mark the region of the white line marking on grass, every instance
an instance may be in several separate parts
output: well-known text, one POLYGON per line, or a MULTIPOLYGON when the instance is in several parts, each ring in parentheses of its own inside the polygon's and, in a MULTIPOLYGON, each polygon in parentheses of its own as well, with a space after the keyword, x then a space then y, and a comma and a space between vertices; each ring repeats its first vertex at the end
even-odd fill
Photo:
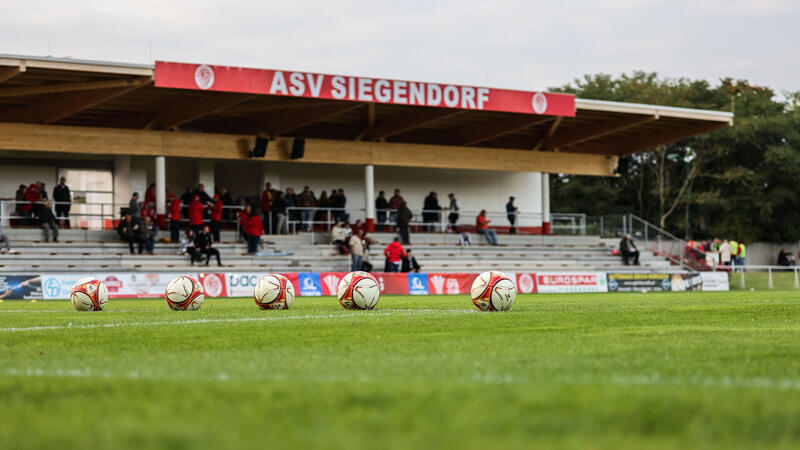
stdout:
POLYGON ((314 315, 302 315, 267 317, 227 318, 219 319, 198 319, 152 322, 123 322, 77 325, 73 326, 71 322, 65 325, 51 325, 23 327, 0 328, 0 332, 18 332, 69 329, 85 329, 157 326, 188 325, 218 323, 254 322, 262 322, 292 320, 325 319, 345 319, 384 316, 414 315, 421 311, 425 313, 429 312, 446 313, 472 313, 467 310, 415 310, 376 311, 344 312, 336 314, 314 315))

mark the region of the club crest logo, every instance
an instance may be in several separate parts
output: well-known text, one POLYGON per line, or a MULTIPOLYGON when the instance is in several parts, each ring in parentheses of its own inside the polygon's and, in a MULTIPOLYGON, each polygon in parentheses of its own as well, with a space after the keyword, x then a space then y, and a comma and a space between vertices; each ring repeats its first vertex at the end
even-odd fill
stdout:
POLYGON ((202 274, 201 276, 203 288, 207 295, 211 297, 217 297, 221 295, 223 290, 223 282, 217 274, 202 274))
POLYGON ((519 284, 520 292, 525 293, 532 293, 534 289, 534 284, 533 279, 530 274, 522 274, 519 278, 519 284))
POLYGON ((532 100, 532 107, 534 111, 538 114, 543 114, 547 110, 548 104, 547 98, 542 92, 538 92, 533 95, 532 100))
POLYGON ((210 89, 213 85, 215 80, 214 71, 210 66, 206 65, 201 65, 196 68, 194 76, 196 84, 199 88, 205 90, 210 89))

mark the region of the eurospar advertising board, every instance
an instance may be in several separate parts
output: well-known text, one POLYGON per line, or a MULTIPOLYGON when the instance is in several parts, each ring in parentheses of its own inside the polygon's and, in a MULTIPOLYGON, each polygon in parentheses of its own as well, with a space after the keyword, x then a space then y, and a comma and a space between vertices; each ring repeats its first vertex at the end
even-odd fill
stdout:
POLYGON ((532 114, 575 117, 575 96, 570 94, 525 91, 445 84, 300 72, 157 61, 155 65, 155 87, 242 93, 376 103, 532 114))
MULTIPOLYGON (((727 272, 678 273, 672 274, 641 273, 564 272, 508 273, 516 282, 520 294, 541 293, 621 292, 644 291, 684 291, 688 290, 721 291, 729 290, 729 281, 727 272)), ((147 273, 129 272, 121 273, 87 274, 83 273, 35 274, 18 274, 0 275, 0 299, 67 299, 74 284, 81 278, 89 276, 99 279, 107 285, 111 298, 145 298, 162 297, 169 281, 183 273, 147 273)), ((382 273, 373 273, 378 281, 382 294, 401 295, 469 295, 471 285, 477 274, 471 273, 382 273)), ((218 273, 208 272, 188 274, 200 281, 208 297, 249 297, 263 272, 240 272, 218 273)), ((346 272, 307 273, 283 273, 293 285, 297 296, 323 296, 336 295, 337 287, 346 272)))

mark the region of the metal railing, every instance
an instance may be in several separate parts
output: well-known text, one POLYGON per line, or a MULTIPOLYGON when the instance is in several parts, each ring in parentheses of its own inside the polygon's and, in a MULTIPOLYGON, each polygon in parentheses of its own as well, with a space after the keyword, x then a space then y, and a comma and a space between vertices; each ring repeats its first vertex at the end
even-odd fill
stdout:
POLYGON ((723 267, 729 267, 732 271, 730 284, 731 288, 737 288, 742 290, 751 289, 749 290, 766 289, 772 290, 777 289, 787 290, 790 289, 800 289, 800 266, 795 265, 789 266, 759 265, 740 265, 738 266, 720 266, 723 267))
POLYGON ((622 238, 629 233, 640 251, 646 250, 657 256, 667 259, 673 264, 687 270, 710 270, 714 269, 705 265, 705 253, 695 254, 696 249, 691 249, 685 241, 655 225, 633 214, 620 214, 589 217, 587 227, 589 233, 597 235, 602 238, 622 238))

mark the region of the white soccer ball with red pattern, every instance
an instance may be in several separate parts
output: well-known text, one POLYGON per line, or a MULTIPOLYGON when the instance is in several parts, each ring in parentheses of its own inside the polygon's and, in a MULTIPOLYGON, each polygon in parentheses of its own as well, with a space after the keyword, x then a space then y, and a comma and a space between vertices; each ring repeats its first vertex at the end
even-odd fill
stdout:
POLYGON ((471 289, 471 297, 474 305, 481 311, 505 311, 510 309, 514 303, 517 291, 516 285, 513 280, 502 272, 494 271, 490 271, 479 274, 473 282, 471 289))
POLYGON ((292 306, 295 296, 294 286, 288 278, 279 274, 269 274, 260 278, 254 289, 254 299, 257 306, 262 309, 288 309, 292 306))
POLYGON ((203 305, 205 294, 203 289, 198 281, 191 277, 183 275, 173 279, 166 287, 165 298, 168 305, 171 309, 176 311, 193 310, 199 309, 203 305))
POLYGON ((107 288, 104 283, 91 277, 85 277, 76 282, 71 291, 70 295, 70 299, 74 307, 78 311, 98 311, 103 310, 109 299, 107 288))
POLYGON ((374 308, 378 303, 380 296, 380 287, 378 281, 369 273, 361 271, 354 271, 345 275, 339 283, 337 289, 337 294, 340 304, 346 309, 352 309, 369 310, 374 308))

